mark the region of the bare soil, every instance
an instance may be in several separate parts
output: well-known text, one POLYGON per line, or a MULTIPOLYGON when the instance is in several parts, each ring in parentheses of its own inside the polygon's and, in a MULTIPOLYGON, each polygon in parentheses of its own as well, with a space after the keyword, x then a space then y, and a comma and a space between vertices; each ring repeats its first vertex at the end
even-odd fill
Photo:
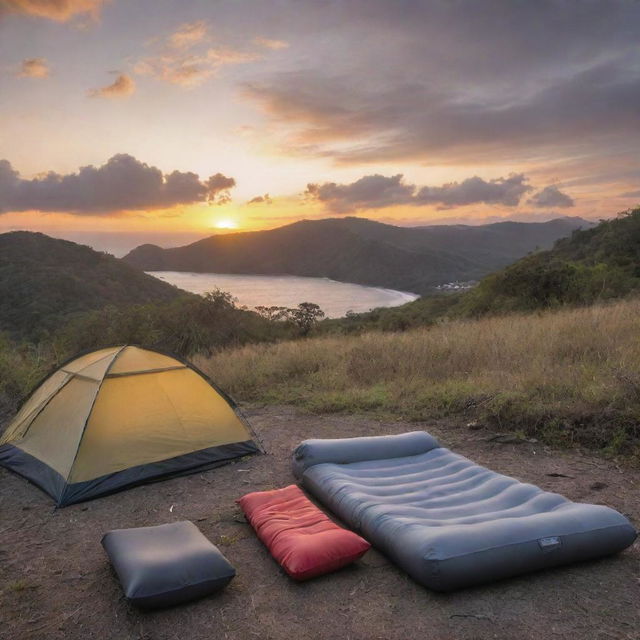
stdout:
POLYGON ((450 594, 434 593, 417 584, 374 549, 350 568, 299 585, 288 578, 257 539, 233 501, 245 493, 284 486, 293 482, 288 456, 299 441, 309 437, 340 437, 394 433, 426 427, 444 444, 482 464, 576 500, 611 505, 640 525, 640 472, 583 452, 553 450, 534 442, 501 442, 487 429, 443 422, 427 425, 382 422, 359 416, 311 416, 287 407, 253 408, 246 412, 269 453, 203 473, 131 489, 111 496, 55 511, 48 496, 23 479, 0 468, 0 637, 10 639, 144 639, 148 640, 217 638, 310 639, 316 638, 473 640, 488 639, 640 639, 640 543, 616 557, 536 573, 450 594), (109 529, 152 525, 185 519, 193 521, 219 547, 237 569, 237 576, 224 592, 187 605, 143 614, 126 603, 99 541, 109 529))

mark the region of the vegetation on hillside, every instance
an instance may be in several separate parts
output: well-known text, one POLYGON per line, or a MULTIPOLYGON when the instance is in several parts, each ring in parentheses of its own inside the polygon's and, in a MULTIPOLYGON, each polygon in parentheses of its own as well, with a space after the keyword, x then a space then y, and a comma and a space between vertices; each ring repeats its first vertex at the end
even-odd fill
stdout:
POLYGON ((161 303, 191 295, 144 273, 109 255, 69 241, 55 239, 40 233, 18 231, 0 234, 0 330, 19 338, 26 338, 34 342, 47 339, 75 315, 86 311, 102 309, 109 305, 120 306, 156 302, 161 303))
POLYGON ((17 410, 20 403, 51 367, 54 357, 54 351, 49 347, 39 347, 29 343, 17 344, 12 341, 5 335, 0 334, 0 425, 4 418, 12 414, 17 410))
POLYGON ((573 231, 572 236, 558 240, 551 250, 536 252, 485 278, 474 288, 463 293, 433 295, 424 297, 400 307, 376 310, 362 314, 351 314, 347 318, 324 321, 322 331, 329 333, 356 333, 368 330, 401 331, 412 327, 425 326, 448 320, 554 309, 570 306, 583 306, 607 300, 622 298, 640 291, 640 207, 620 214, 615 219, 603 221, 593 228, 573 231))
POLYGON ((314 412, 365 412, 421 421, 449 416, 477 421, 501 432, 518 431, 554 444, 580 444, 613 452, 640 454, 640 300, 631 300, 536 315, 522 315, 458 321, 399 333, 367 333, 355 336, 321 337, 269 345, 248 345, 238 349, 222 351, 198 363, 239 400, 298 405, 314 412))
POLYGON ((640 207, 621 214, 615 219, 602 221, 598 226, 589 229, 576 231, 569 237, 558 240, 553 249, 535 253, 484 279, 480 284, 461 299, 460 311, 468 316, 554 308, 567 305, 587 305, 595 302, 624 297, 640 290, 640 207))

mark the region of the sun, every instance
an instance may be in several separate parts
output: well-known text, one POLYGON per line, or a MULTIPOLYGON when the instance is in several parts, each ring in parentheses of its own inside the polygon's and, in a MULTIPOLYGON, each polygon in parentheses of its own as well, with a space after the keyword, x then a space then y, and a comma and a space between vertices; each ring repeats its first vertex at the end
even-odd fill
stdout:
POLYGON ((238 227, 237 222, 231 219, 222 219, 214 222, 213 227, 220 229, 237 229, 238 227))

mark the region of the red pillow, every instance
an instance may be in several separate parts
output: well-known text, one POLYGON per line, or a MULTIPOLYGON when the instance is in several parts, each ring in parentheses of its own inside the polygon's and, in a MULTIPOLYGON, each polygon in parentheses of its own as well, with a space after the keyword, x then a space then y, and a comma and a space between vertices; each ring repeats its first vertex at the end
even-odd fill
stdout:
POLYGON ((328 518, 318 507, 314 505, 295 484, 282 489, 250 493, 237 500, 247 519, 276 560, 293 579, 304 580, 334 571, 353 562, 362 556, 371 547, 368 542, 356 534, 340 527, 328 518))

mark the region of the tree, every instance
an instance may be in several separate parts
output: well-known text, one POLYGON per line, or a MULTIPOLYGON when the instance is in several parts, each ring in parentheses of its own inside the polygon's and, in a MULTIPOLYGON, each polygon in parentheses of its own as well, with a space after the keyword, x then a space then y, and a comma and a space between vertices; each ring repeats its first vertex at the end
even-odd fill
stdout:
POLYGON ((316 303, 304 302, 299 304, 297 308, 293 308, 287 309, 287 319, 294 323, 298 328, 301 335, 306 336, 316 324, 321 319, 326 315, 316 303))
POLYGON ((289 310, 285 307, 279 306, 258 306, 254 308, 256 313, 270 321, 278 321, 287 319, 286 317, 289 310))

